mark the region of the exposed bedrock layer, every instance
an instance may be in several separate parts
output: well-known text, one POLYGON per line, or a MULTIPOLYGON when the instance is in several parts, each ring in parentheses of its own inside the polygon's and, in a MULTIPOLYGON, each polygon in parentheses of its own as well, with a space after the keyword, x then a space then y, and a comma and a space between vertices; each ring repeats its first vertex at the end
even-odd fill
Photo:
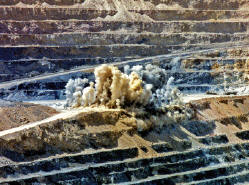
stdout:
MULTIPOLYGON (((169 7, 186 8, 207 9, 229 9, 227 10, 243 8, 248 3, 246 0, 242 0, 238 1, 229 0, 225 2, 221 0, 217 0, 213 1, 209 0, 202 1, 190 0, 192 1, 183 0, 185 1, 179 0, 175 1, 169 0, 166 1, 162 0, 153 0, 149 2, 143 1, 127 1, 127 4, 124 6, 129 9, 133 9, 140 5, 140 7, 148 8, 157 8, 154 6, 160 5, 164 5, 164 4, 169 7)), ((19 6, 32 5, 41 5, 46 7, 50 5, 73 5, 77 4, 79 7, 81 2, 82 4, 83 2, 82 7, 89 8, 93 8, 92 4, 96 6, 94 7, 100 7, 104 8, 106 7, 115 9, 117 5, 115 0, 108 1, 104 0, 91 2, 92 1, 78 0, 38 0, 40 1, 34 0, 5 0, 0 3, 0 5, 15 5, 19 6), (105 4, 107 6, 101 6, 105 4)))
POLYGON ((89 32, 130 33, 160 33, 164 34, 169 33, 195 32, 216 33, 243 33, 249 31, 249 23, 241 19, 237 21, 195 21, 173 21, 151 22, 132 22, 110 21, 95 21, 73 20, 60 20, 28 21, 16 21, 10 20, 0 21, 0 33, 15 34, 48 34, 59 33, 82 32, 89 32))
MULTIPOLYGON (((103 10, 93 9, 71 8, 33 8, 11 7, 0 7, 0 14, 1 20, 17 20, 21 21, 34 20, 68 20, 72 19, 83 20, 94 20, 98 18, 104 18, 103 20, 109 21, 107 19, 118 21, 119 19, 115 17, 111 18, 110 16, 115 16, 118 12, 115 10, 103 10)), ((137 11, 135 10, 130 12, 136 13, 141 16, 144 15, 155 21, 166 21, 193 20, 197 21, 214 20, 233 20, 248 19, 249 13, 248 9, 242 10, 200 10, 192 9, 182 10, 174 9, 172 10, 141 10, 137 11)), ((152 20, 142 19, 137 19, 143 22, 149 22, 152 20)), ((134 21, 136 18, 134 15, 134 21)), ((129 22, 128 20, 123 22, 129 22)))
MULTIPOLYGON (((154 56, 158 55, 169 54, 174 51, 177 52, 178 50, 180 55, 180 52, 187 52, 184 50, 190 50, 190 51, 210 48, 214 45, 203 45, 196 43, 198 44, 179 45, 159 46, 161 45, 128 44, 129 45, 122 44, 112 45, 108 45, 100 46, 102 45, 88 46, 28 46, 20 46, 0 47, 1 61, 8 60, 11 62, 11 60, 30 59, 34 58, 37 59, 41 59, 45 57, 51 59, 60 59, 83 58, 95 58, 100 57, 104 58, 123 57, 132 57, 137 56, 141 58, 142 57, 154 56)), ((245 47, 244 56, 247 57, 248 53, 247 47, 245 47)), ((228 46, 234 43, 233 42, 229 42, 227 45, 228 46)), ((226 51, 223 51, 224 55, 226 55, 226 51)), ((239 57, 240 53, 237 53, 238 58, 239 57)), ((217 47, 219 47, 219 43, 217 43, 217 47)), ((238 50, 235 47, 234 50, 238 50)), ((225 43, 220 43, 224 45, 225 43)))
POLYGON ((118 139, 125 133, 134 132, 135 120, 125 112, 121 110, 103 110, 91 109, 87 112, 83 111, 75 114, 74 112, 65 114, 69 118, 61 117, 53 121, 45 121, 44 123, 26 130, 27 131, 22 130, 13 134, 7 134, 1 138, 1 147, 4 155, 15 151, 21 154, 20 157, 28 157, 23 159, 27 160, 31 155, 54 154, 64 152, 77 152, 89 148, 99 149, 97 148, 111 148, 118 147, 118 139))
MULTIPOLYGON (((191 102, 191 103, 195 108, 197 110, 196 115, 197 118, 204 121, 213 120, 220 123, 220 124, 231 127, 232 130, 227 130, 225 131, 229 133, 238 131, 236 130, 244 129, 248 129, 249 125, 248 124, 248 106, 249 100, 248 96, 234 96, 230 97, 210 98, 198 100, 191 102)), ((218 131, 222 132, 222 128, 217 125, 217 131, 218 131)))
POLYGON ((33 46, 31 45, 50 46, 68 46, 83 45, 84 42, 84 46, 93 45, 102 46, 120 44, 125 44, 128 46, 132 44, 156 45, 163 46, 195 44, 201 44, 222 43, 227 42, 246 41, 249 37, 249 33, 220 34, 216 33, 198 33, 184 34, 180 33, 160 34, 136 34, 130 33, 126 34, 98 33, 75 33, 71 34, 57 34, 41 35, 37 34, 31 35, 23 35, 1 34, 0 37, 0 45, 10 45, 15 46, 20 45, 25 46, 23 45, 33 46))

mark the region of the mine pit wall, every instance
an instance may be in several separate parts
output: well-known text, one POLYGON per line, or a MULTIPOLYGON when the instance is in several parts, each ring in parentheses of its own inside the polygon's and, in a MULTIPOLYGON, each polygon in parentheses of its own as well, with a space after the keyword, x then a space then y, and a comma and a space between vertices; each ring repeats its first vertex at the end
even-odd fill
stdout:
MULTIPOLYGON (((185 1, 179 0, 175 1, 167 1, 167 4, 169 7, 176 4, 183 8, 207 9, 218 10, 222 9, 227 10, 235 10, 247 5, 248 2, 245 0, 235 1, 229 0, 225 2, 222 0, 211 1, 209 0, 201 1, 197 1, 193 0, 191 1, 183 0, 185 1)), ((15 5, 21 2, 27 5, 33 5, 37 4, 37 2, 43 3, 44 2, 50 5, 56 5, 60 6, 67 5, 74 5, 78 3, 84 3, 84 0, 78 0, 80 1, 72 0, 44 0, 40 1, 32 0, 5 0, 0 3, 0 5, 5 6, 15 5)), ((161 0, 153 0, 149 2, 155 6, 166 3, 164 2, 166 1, 161 0)), ((115 5, 114 1, 109 1, 110 8, 111 7, 115 7, 115 5)), ((131 9, 134 7, 130 7, 131 9)), ((86 7, 89 8, 91 7, 86 7)))
POLYGON ((202 122, 202 121, 210 123, 210 128, 212 124, 214 129, 208 134, 213 135, 217 135, 226 134, 231 142, 238 142, 240 139, 232 134, 239 132, 243 130, 249 130, 249 120, 248 122, 249 114, 248 108, 249 100, 249 96, 227 96, 229 97, 206 98, 199 100, 192 101, 191 104, 196 112, 196 119, 202 122))
POLYGON ((155 34, 127 34, 95 33, 76 33, 72 34, 67 34, 45 35, 19 35, 15 36, 8 34, 4 34, 0 35, 0 42, 2 45, 17 46, 15 45, 29 46, 33 46, 37 45, 42 46, 54 46, 59 45, 60 47, 67 46, 76 46, 82 43, 86 46, 105 46, 122 44, 127 46, 137 44, 145 45, 150 46, 157 46, 165 47, 175 45, 198 44, 206 44, 232 42, 236 42, 244 41, 248 39, 249 34, 245 33, 223 34, 211 33, 200 34, 202 33, 192 34, 155 34))
MULTIPOLYGON (((1 20, 13 20, 17 21, 40 20, 69 20, 73 19, 80 20, 95 20, 98 18, 104 18, 108 16, 113 16, 118 12, 115 10, 95 10, 79 8, 32 8, 10 7, 0 7, 0 14, 1 20)), ((130 12, 138 13, 142 15, 146 15, 155 21, 185 21, 190 20, 194 21, 217 20, 229 20, 229 19, 233 20, 248 19, 249 17, 249 10, 197 10, 193 9, 187 10, 178 10, 172 9, 174 10, 134 10, 130 12)))
MULTIPOLYGON (((161 128, 142 133, 137 132, 135 116, 124 110, 107 110, 72 113, 69 117, 63 114, 61 119, 44 122, 31 128, 0 136, 0 162, 7 157, 10 163, 0 166, 0 182, 4 181, 23 183, 71 183, 100 184, 128 182, 134 184, 142 182, 167 184, 172 183, 186 183, 203 184, 223 182, 242 183, 248 181, 248 148, 249 132, 248 116, 249 96, 230 96, 205 99, 189 102, 195 113, 193 119, 179 123, 166 124, 161 128), (23 164, 17 162, 30 162, 23 164), (41 173, 38 178, 37 172, 41 173)), ((137 13, 142 16, 148 15, 153 20, 148 22, 134 21, 108 21, 105 16, 113 16, 117 13, 114 1, 108 1, 112 8, 110 10, 85 7, 81 5, 82 1, 64 0, 45 0, 38 4, 33 0, 6 0, 0 2, 0 84, 0 98, 7 98, 10 94, 14 100, 46 99, 65 99, 64 89, 65 85, 70 78, 87 77, 93 80, 93 74, 88 72, 84 73, 78 71, 65 73, 64 70, 72 70, 75 66, 80 67, 124 61, 175 52, 196 51, 204 48, 214 48, 220 44, 224 47, 233 44, 239 45, 239 41, 248 42, 248 23, 249 13, 247 0, 235 1, 231 0, 201 1, 166 1, 152 0, 152 9, 134 10, 134 6, 127 7, 133 13, 137 13), (169 9, 155 9, 160 3, 164 3, 169 9), (8 82, 10 80, 24 80, 20 83, 8 82), (54 76, 49 76, 48 73, 61 72, 54 76), (21 3, 37 5, 30 7, 21 3), (48 75, 44 80, 38 76, 48 75)), ((225 49, 215 52, 193 55, 179 61, 181 69, 176 71, 171 59, 161 61, 167 71, 168 77, 173 76, 175 80, 175 84, 182 92, 201 93, 217 88, 223 89, 224 78, 220 59, 232 71, 228 79, 232 82, 237 83, 235 76, 236 70, 247 71, 247 62, 249 55, 248 45, 243 44, 243 48, 236 46, 230 50, 225 49)), ((157 60, 150 59, 142 61, 158 64, 157 60)))
POLYGON ((23 21, 1 20, 0 23, 0 33, 5 34, 48 34, 70 32, 78 32, 82 33, 87 32, 95 33, 93 32, 112 33, 120 33, 124 32, 129 33, 160 33, 164 34, 169 33, 185 33, 189 32, 222 33, 244 33, 249 31, 249 23, 243 20, 237 21, 226 21, 222 22, 210 21, 198 21, 194 22, 190 21, 173 21, 151 22, 132 22, 110 21, 102 21, 80 20, 53 20, 45 21, 39 20, 30 22, 28 21, 23 21), (32 30, 32 26, 36 28, 32 30))
MULTIPOLYGON (((233 87, 242 85, 237 81, 241 78, 248 72, 247 61, 248 52, 247 47, 236 51, 227 51, 228 58, 220 61, 219 56, 224 55, 223 51, 211 55, 215 58, 210 58, 211 54, 207 54, 196 58, 191 57, 186 59, 179 59, 179 65, 181 66, 181 70, 173 71, 175 63, 172 63, 172 59, 161 60, 160 64, 166 70, 168 78, 172 76, 175 78, 174 85, 178 87, 183 93, 204 93, 208 91, 213 91, 216 89, 224 89, 224 76, 222 66, 223 65, 227 66, 229 71, 227 73, 230 78, 226 81, 233 87), (241 77, 237 75, 237 71, 241 73, 241 77)), ((78 63, 79 67, 84 63, 84 64, 89 66, 98 64, 129 60, 131 58, 117 58, 115 59, 111 58, 101 58, 63 59, 52 60, 48 59, 30 60, 22 60, 11 63, 12 65, 6 60, 5 64, 5 68, 6 79, 28 78, 33 75, 41 74, 47 71, 59 71, 66 68, 73 69, 74 65, 78 63), (34 69, 35 62, 37 65, 37 74, 30 73, 30 69, 34 69), (20 71, 19 67, 25 65, 25 70, 20 71), (13 71, 15 71, 16 76, 12 76, 13 71), (46 66, 42 63, 46 62, 46 66)), ((68 74, 64 74, 48 77, 43 80, 38 80, 40 79, 22 83, 17 85, 9 86, 8 90, 1 90, 1 97, 7 98, 6 97, 11 94, 19 93, 19 95, 28 95, 23 99, 27 100, 32 97, 38 100, 55 99, 65 99, 64 89, 67 82, 70 78, 88 78, 92 81, 94 81, 93 73, 89 72, 69 72, 68 74)), ((133 63, 128 63, 132 66, 137 65, 146 65, 146 63, 153 63, 153 59, 148 59, 133 63)), ((4 81, 4 74, 1 79, 4 81)), ((249 83, 246 80, 244 84, 249 83)))
MULTIPOLYGON (((48 77, 45 82, 41 80, 35 80, 21 84, 0 88, 0 97, 5 97, 18 90, 20 94, 15 97, 22 95, 39 99, 50 99, 65 98, 63 87, 70 78, 84 77, 75 71, 64 76, 63 71, 72 70, 76 67, 81 68, 98 64, 118 62, 176 52, 195 51, 202 49, 215 47, 219 45, 227 46, 233 44, 248 43, 248 22, 249 14, 247 1, 212 1, 169 1, 165 2, 159 1, 138 1, 123 3, 132 19, 120 21, 115 15, 119 14, 116 1, 107 1, 108 6, 104 7, 102 2, 93 4, 81 1, 29 1, 25 0, 19 1, 8 1, 0 2, 0 82, 4 82, 24 78, 33 78, 50 73, 61 73, 61 78, 48 77)), ((214 71, 213 64, 208 63, 197 67, 194 63, 183 66, 183 72, 170 71, 172 66, 167 67, 169 76, 173 76, 177 80, 175 84, 181 91, 193 93, 198 92, 205 92, 213 89, 218 86, 223 89, 221 69, 214 71)), ((213 58, 214 60, 228 53, 224 50, 222 54, 213 58)), ((248 57, 248 54, 238 54, 238 58, 248 57)), ((230 73, 230 81, 234 81, 234 73, 230 73)), ((234 62, 238 60, 234 58, 234 62)))

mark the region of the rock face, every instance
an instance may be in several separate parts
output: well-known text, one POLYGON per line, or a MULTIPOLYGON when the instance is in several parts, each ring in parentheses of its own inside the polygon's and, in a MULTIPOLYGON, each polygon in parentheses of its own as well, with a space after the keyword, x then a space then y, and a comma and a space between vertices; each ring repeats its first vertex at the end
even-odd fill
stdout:
MULTIPOLYGON (((1 141, 2 149, 8 151, 14 151, 19 153, 21 158, 22 154, 26 161, 29 156, 38 153, 39 155, 48 153, 55 154, 62 152, 79 152, 84 149, 91 148, 97 149, 102 147, 111 148, 118 146, 118 139, 121 137, 122 133, 131 131, 135 124, 134 120, 128 118, 123 111, 109 110, 97 111, 94 109, 86 112, 77 110, 79 113, 68 118, 61 117, 61 118, 51 121, 46 121, 38 126, 33 126, 29 129, 25 131, 15 132, 14 137, 10 134, 3 136, 1 141), (128 123, 132 124, 127 126, 128 123)), ((66 115, 62 113, 63 116, 66 115)))

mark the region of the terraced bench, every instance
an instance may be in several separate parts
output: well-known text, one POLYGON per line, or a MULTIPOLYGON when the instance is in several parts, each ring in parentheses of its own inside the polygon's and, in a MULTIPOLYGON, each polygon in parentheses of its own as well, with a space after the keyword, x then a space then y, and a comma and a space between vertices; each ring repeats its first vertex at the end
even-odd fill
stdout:
POLYGON ((0 46, 8 45, 11 46, 19 46, 17 45, 25 46, 37 46, 35 45, 44 46, 94 46, 100 46, 116 45, 120 44, 129 46, 130 45, 142 44, 150 46, 156 45, 160 45, 161 47, 165 47, 173 45, 201 44, 212 43, 212 44, 217 43, 231 42, 238 41, 236 42, 247 40, 249 33, 236 33, 232 34, 228 33, 182 33, 160 34, 152 33, 154 34, 145 33, 147 34, 139 33, 128 33, 130 34, 122 33, 65 33, 57 34, 49 34, 15 35, 14 39, 12 34, 0 34, 0 46))
POLYGON ((37 76, 46 75, 57 72, 62 72, 70 70, 75 70, 80 67, 83 68, 94 66, 100 64, 102 64, 109 63, 107 64, 130 60, 136 58, 124 57, 114 57, 112 58, 87 58, 65 59, 46 59, 48 58, 40 59, 33 59, 29 60, 27 59, 22 60, 0 61, 1 70, 0 75, 0 82, 2 82, 14 80, 23 78, 27 78, 37 76))
MULTIPOLYGON (((214 2, 207 1, 191 3, 187 0, 176 0, 175 3, 180 5, 180 7, 186 8, 190 7, 196 9, 202 9, 207 10, 205 9, 218 10, 223 10, 221 9, 228 10, 234 10, 239 9, 245 5, 246 5, 247 1, 246 0, 236 1, 229 0, 225 2, 221 0, 214 2)), ((68 6, 78 4, 73 0, 59 0, 61 1, 53 0, 43 0, 39 2, 42 3, 47 3, 50 5, 64 6, 66 5, 68 6)), ((2 6, 5 6, 16 5, 21 2, 27 5, 34 5, 38 2, 35 0, 21 0, 23 1, 17 0, 7 0, 0 2, 1 7, 2 6)), ((151 3, 155 5, 162 3, 162 1, 154 0, 152 0, 151 3)), ((108 2, 110 3, 110 7, 113 7, 114 3, 112 2, 108 2)), ((82 4, 83 0, 81 0, 77 2, 82 4)), ((170 6, 174 5, 175 4, 169 3, 170 4, 166 4, 170 6)))
MULTIPOLYGON (((208 167, 196 170, 189 172, 185 172, 172 175, 159 175, 138 181, 136 181, 129 183, 123 183, 126 184, 159 184, 157 183, 170 184, 180 183, 193 182, 193 184, 199 183, 197 182, 201 180, 205 180, 204 182, 210 181, 210 177, 211 178, 213 182, 221 181, 222 183, 222 180, 218 179, 212 179, 218 177, 223 176, 223 182, 226 182, 226 177, 232 175, 232 174, 241 175, 240 173, 244 171, 249 169, 248 162, 248 160, 245 162, 232 163, 228 165, 220 166, 220 165, 212 167, 208 167)), ((237 182, 248 182, 248 179, 244 178, 240 179, 238 179, 237 182)), ((247 178, 248 176, 248 171, 246 174, 247 178)))
POLYGON ((0 23, 1 30, 0 31, 1 34, 48 34, 80 32, 89 32, 93 33, 96 32, 100 32, 119 33, 123 31, 141 33, 147 32, 148 33, 168 33, 166 32, 175 33, 190 33, 194 32, 207 33, 245 33, 248 31, 249 23, 243 20, 235 21, 227 21, 227 20, 216 22, 218 21, 195 21, 197 22, 189 21, 171 21, 149 22, 133 22, 111 21, 107 21, 101 22, 102 21, 71 20, 48 20, 25 21, 1 20, 0 23), (27 29, 32 26, 36 26, 36 29, 27 29))
MULTIPOLYGON (((139 159, 128 159, 124 161, 102 162, 98 160, 99 164, 90 164, 86 166, 79 165, 87 161, 83 156, 62 158, 55 159, 56 163, 51 163, 50 167, 46 168, 46 163, 42 162, 19 165, 11 167, 7 170, 12 172, 6 174, 7 179, 3 180, 9 183, 16 181, 20 183, 29 183, 42 182, 46 183, 57 182, 61 184, 65 184, 70 182, 74 183, 84 183, 88 184, 103 183, 123 183, 138 184, 149 183, 184 182, 188 182, 205 179, 215 178, 219 176, 228 175, 240 172, 248 168, 248 153, 241 158, 241 153, 249 146, 248 143, 242 144, 224 145, 193 150, 186 152, 169 153, 166 155, 159 157, 139 159), (54 165, 59 166, 58 164, 64 164, 65 169, 61 168, 60 170, 52 171, 54 165), (230 159, 228 164, 221 164, 225 158, 230 159), (38 168, 45 172, 37 173, 38 168), (14 173, 19 174, 18 176, 10 176, 14 173), (71 168, 66 165, 69 161, 71 168), (37 169, 34 171, 27 169, 37 169)), ((8 166, 1 169, 8 169, 8 166)), ((137 152, 133 152, 134 155, 137 152)))
POLYGON ((223 144, 225 144, 229 142, 229 141, 226 135, 219 135, 217 136, 210 137, 206 137, 198 138, 198 140, 199 142, 204 144, 207 145, 223 144))
MULTIPOLYGON (((33 77, 38 76, 36 80, 30 80, 26 83, 22 83, 8 88, 10 91, 3 90, 1 97, 6 97, 14 91, 18 90, 20 92, 27 95, 39 97, 42 99, 47 97, 51 97, 51 99, 59 99, 64 97, 64 92, 65 86, 67 82, 70 78, 86 78, 93 79, 93 75, 87 72, 83 73, 79 72, 86 67, 93 67, 97 64, 93 60, 89 60, 89 65, 82 64, 78 69, 75 69, 75 72, 65 71, 65 73, 62 71, 55 75, 46 74, 48 77, 39 79, 40 75, 45 74, 41 71, 39 72, 33 77), (90 63, 93 61, 93 64, 90 63)), ((224 82, 224 76, 222 70, 204 70, 188 71, 182 70, 176 71, 172 70, 172 63, 168 61, 161 61, 168 65, 164 67, 169 69, 166 70, 168 77, 174 76, 175 81, 174 85, 175 85, 183 92, 206 92, 212 89, 217 88, 223 88, 224 82)), ((127 63, 131 65, 131 66, 140 64, 144 65, 150 61, 142 60, 139 62, 133 62, 127 59, 127 63)), ((27 67, 27 74, 23 73, 21 77, 28 77, 28 75, 32 74, 27 67)), ((10 80, 8 75, 5 74, 1 80, 5 81, 10 80)), ((236 81, 236 72, 233 72, 234 76, 230 79, 236 81)), ((22 78, 16 75, 9 77, 16 79, 22 78)), ((59 67, 53 67, 59 69, 60 63, 55 64, 59 67)), ((71 61, 70 59, 65 59, 65 66, 67 61, 71 61)), ((75 61, 79 61, 82 59, 72 59, 75 61)), ((118 65, 121 67, 122 62, 118 65)), ((56 71, 53 68, 52 71, 56 71)))
MULTIPOLYGON (((32 20, 68 20, 72 19, 87 20, 97 19, 99 17, 105 18, 108 15, 113 16, 118 12, 115 10, 100 10, 80 8, 56 7, 35 7, 37 8, 31 7, 26 7, 4 6, 0 6, 0 14, 1 20, 17 20, 21 21, 32 20)), ((141 14, 145 14, 155 21, 163 21, 168 20, 166 21, 188 20, 203 21, 212 19, 216 20, 229 19, 248 18, 249 12, 248 10, 205 10, 187 9, 183 10, 171 9, 166 10, 139 10, 141 11, 132 10, 130 11, 141 14)))
POLYGON ((138 149, 136 148, 127 148, 125 149, 117 149, 98 151, 98 150, 92 153, 79 153, 71 155, 69 154, 65 154, 65 156, 53 157, 42 159, 36 161, 25 163, 19 165, 15 165, 7 166, 0 167, 0 173, 2 178, 6 178, 7 177, 18 173, 19 174, 24 174, 35 173, 41 171, 47 172, 55 170, 59 170, 65 168, 78 164, 85 165, 85 166, 100 163, 102 163, 114 161, 120 161, 128 159, 137 157, 138 153, 138 149))
POLYGON ((237 132, 235 135, 239 138, 243 140, 249 140, 249 131, 243 131, 241 132, 237 132))

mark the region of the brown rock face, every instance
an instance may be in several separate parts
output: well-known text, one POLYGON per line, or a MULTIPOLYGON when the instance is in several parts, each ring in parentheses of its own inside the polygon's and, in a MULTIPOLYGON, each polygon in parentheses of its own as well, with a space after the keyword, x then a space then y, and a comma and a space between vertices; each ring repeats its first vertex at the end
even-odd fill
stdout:
POLYGON ((53 121, 49 121, 44 120, 44 123, 33 126, 26 130, 21 129, 20 131, 8 134, 2 137, 1 142, 1 149, 15 151, 29 156, 29 153, 41 153, 45 154, 47 153, 70 152, 77 152, 89 148, 112 148, 118 146, 118 139, 125 133, 134 131, 135 123, 135 119, 130 116, 124 111, 109 110, 97 111, 92 110, 85 112, 77 111, 78 113, 74 116, 68 116, 71 118, 64 118, 63 113, 61 117, 53 121))

